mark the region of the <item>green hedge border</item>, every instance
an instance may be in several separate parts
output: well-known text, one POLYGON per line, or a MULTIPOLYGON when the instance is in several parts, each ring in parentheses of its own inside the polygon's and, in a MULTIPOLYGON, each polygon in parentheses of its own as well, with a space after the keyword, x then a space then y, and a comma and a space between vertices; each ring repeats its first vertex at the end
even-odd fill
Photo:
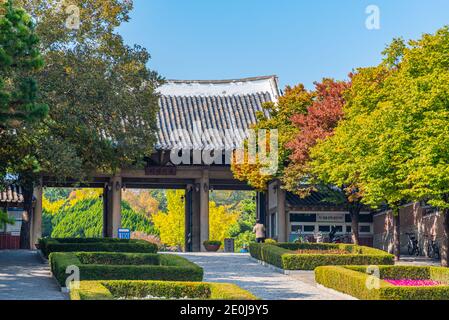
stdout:
POLYGON ((295 270, 314 270, 316 267, 330 265, 394 265, 394 256, 381 250, 362 246, 343 244, 316 244, 310 243, 294 244, 290 243, 268 244, 251 243, 250 246, 250 253, 253 258, 275 266, 281 269, 290 271, 295 270), (297 254, 293 250, 328 250, 337 249, 347 251, 348 254, 339 255, 335 254, 297 254))
POLYGON ((57 252, 50 253, 49 262, 52 273, 60 285, 64 287, 68 274, 66 274, 67 267, 72 266, 77 266, 80 271, 80 280, 151 280, 174 281, 202 281, 203 277, 203 269, 197 265, 180 256, 168 254, 119 253, 114 253, 106 252, 102 253, 96 252, 69 252, 65 253, 57 252))
POLYGON ((449 268, 437 267, 399 266, 378 266, 380 272, 379 287, 369 290, 367 284, 370 280, 370 276, 367 272, 367 267, 357 266, 323 266, 315 269, 315 279, 317 283, 327 287, 352 296, 362 300, 449 300, 449 268), (442 282, 444 285, 429 287, 407 287, 395 286, 381 279, 396 279, 433 280, 442 282))
POLYGON ((51 252, 125 252, 148 253, 157 253, 158 250, 157 245, 143 240, 131 239, 132 240, 124 239, 100 238, 69 238, 65 239, 51 238, 41 238, 39 241, 40 250, 47 259, 51 252))
POLYGON ((71 300, 114 300, 120 298, 143 298, 150 295, 167 298, 184 298, 204 300, 257 300, 258 298, 249 292, 233 284, 217 283, 183 282, 155 281, 81 281, 79 289, 73 289, 69 292, 71 300))

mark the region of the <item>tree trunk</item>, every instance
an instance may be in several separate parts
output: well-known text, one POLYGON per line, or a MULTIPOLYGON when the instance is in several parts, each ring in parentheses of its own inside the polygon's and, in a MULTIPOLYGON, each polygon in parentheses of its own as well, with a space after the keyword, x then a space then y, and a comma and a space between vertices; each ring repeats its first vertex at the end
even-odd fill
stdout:
POLYGON ((352 236, 352 240, 353 244, 358 245, 359 245, 359 223, 360 211, 361 209, 359 204, 355 204, 350 206, 351 225, 352 236))
POLYGON ((34 189, 32 184, 28 184, 22 187, 24 201, 24 209, 22 217, 22 222, 20 236, 20 248, 26 250, 31 249, 31 225, 33 214, 33 189, 34 189))
POLYGON ((449 267, 449 209, 444 209, 443 214, 443 240, 441 248, 441 262, 443 267, 449 267))
POLYGON ((393 248, 393 252, 395 256, 395 260, 399 262, 400 256, 400 247, 401 249, 400 242, 400 216, 399 211, 400 210, 397 209, 393 210, 393 223, 394 227, 393 238, 394 244, 393 248))

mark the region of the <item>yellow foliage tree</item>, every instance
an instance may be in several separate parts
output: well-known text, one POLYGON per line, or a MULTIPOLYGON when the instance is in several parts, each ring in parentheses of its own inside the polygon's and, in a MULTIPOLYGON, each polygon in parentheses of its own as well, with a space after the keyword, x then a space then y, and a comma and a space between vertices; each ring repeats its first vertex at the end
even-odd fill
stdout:
POLYGON ((225 239, 229 237, 232 226, 236 224, 239 218, 240 214, 237 212, 232 212, 228 206, 217 206, 215 202, 210 202, 209 207, 209 219, 210 231, 209 236, 210 240, 219 241, 223 243, 225 239))
POLYGON ((69 196, 69 205, 72 207, 79 202, 88 199, 93 199, 101 197, 103 194, 103 190, 101 189, 96 189, 86 188, 84 189, 79 189, 72 191, 70 195, 69 196))
MULTIPOLYGON (((159 212, 153 215, 152 219, 155 226, 159 231, 161 242, 169 246, 176 246, 184 249, 185 231, 185 210, 184 191, 168 191, 166 195, 167 197, 167 212, 159 212)), ((211 201, 209 207, 210 240, 214 240, 223 242, 225 238, 229 237, 231 228, 237 223, 240 215, 238 212, 231 211, 228 206, 219 206, 214 202, 211 201)))
POLYGON ((136 192, 127 190, 123 192, 122 196, 124 201, 128 203, 134 211, 145 214, 146 216, 150 217, 157 212, 159 206, 159 202, 154 198, 152 197, 150 193, 146 191, 144 192, 136 192))
POLYGON ((44 194, 42 203, 43 209, 43 210, 51 214, 52 215, 56 215, 54 214, 58 213, 61 208, 66 202, 64 199, 52 202, 51 202, 44 194))
POLYGON ((166 195, 167 199, 167 212, 159 212, 153 215, 152 218, 154 225, 159 231, 161 242, 169 246, 176 246, 184 249, 185 227, 184 196, 185 192, 181 190, 177 190, 175 191, 167 191, 166 195))

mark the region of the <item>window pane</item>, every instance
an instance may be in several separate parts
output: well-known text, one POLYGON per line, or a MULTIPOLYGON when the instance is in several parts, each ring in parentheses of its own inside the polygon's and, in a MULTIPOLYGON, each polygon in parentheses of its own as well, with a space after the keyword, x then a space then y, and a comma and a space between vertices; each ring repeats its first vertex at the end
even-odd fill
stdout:
POLYGON ((293 233, 297 233, 301 231, 302 231, 302 226, 298 225, 292 225, 291 230, 293 233))
POLYGON ((319 231, 322 232, 330 232, 330 226, 319 226, 319 231))
POLYGON ((346 226, 346 231, 347 233, 351 233, 352 231, 352 227, 350 226, 346 226))
POLYGON ((360 232, 366 233, 370 233, 371 231, 371 227, 369 226, 360 226, 360 232))
POLYGON ((343 226, 335 226, 334 228, 336 232, 341 233, 343 232, 343 226))
POLYGON ((316 214, 296 214, 292 213, 294 214, 290 214, 290 221, 293 222, 316 222, 316 214))
POLYGON ((305 232, 309 232, 313 233, 315 230, 315 226, 304 226, 304 230, 305 232))

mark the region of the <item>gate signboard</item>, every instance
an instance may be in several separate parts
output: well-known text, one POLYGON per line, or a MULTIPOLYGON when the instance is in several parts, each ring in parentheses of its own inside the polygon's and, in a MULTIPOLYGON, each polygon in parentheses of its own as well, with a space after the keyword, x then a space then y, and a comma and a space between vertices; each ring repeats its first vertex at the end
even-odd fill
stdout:
POLYGON ((131 233, 130 229, 120 228, 118 230, 118 238, 121 239, 130 239, 131 237, 131 233))

